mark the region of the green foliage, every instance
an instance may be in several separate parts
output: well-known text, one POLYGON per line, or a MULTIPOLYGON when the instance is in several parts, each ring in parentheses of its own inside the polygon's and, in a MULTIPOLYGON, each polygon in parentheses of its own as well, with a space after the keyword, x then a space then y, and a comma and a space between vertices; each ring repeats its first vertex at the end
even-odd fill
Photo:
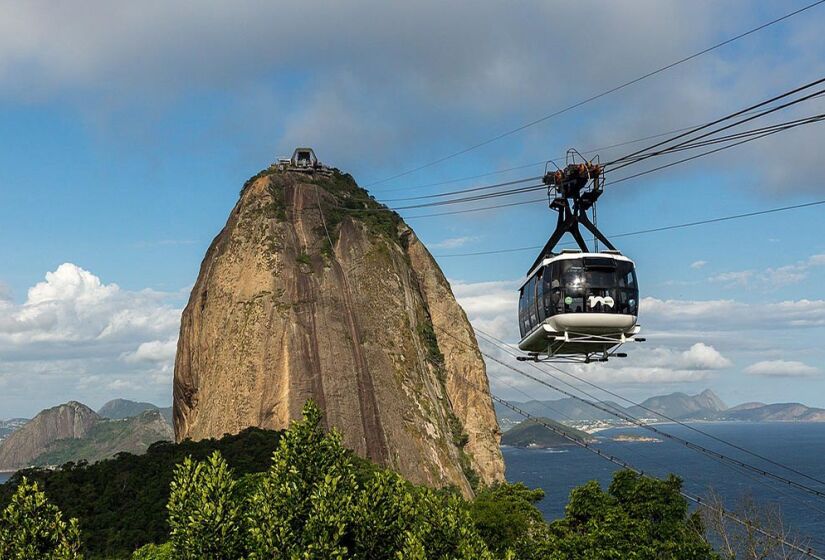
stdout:
POLYGON ((133 560, 177 560, 172 543, 173 542, 168 542, 161 545, 152 544, 148 544, 135 551, 131 558, 133 560))
POLYGON ((168 506, 171 540, 176 557, 182 560, 219 560, 227 558, 240 558, 243 553, 244 531, 240 495, 231 470, 219 452, 215 451, 206 461, 196 463, 189 456, 175 469, 168 506))
POLYGON ((561 432, 574 439, 583 442, 593 441, 593 437, 587 433, 548 418, 530 418, 523 421, 503 434, 501 444, 517 447, 540 447, 544 448, 562 445, 572 445, 571 441, 557 432, 561 432), (556 431, 551 430, 547 426, 553 427, 556 431))
MULTIPOLYGON (((404 558, 474 560, 493 560, 492 556, 475 527, 466 502, 458 495, 415 486, 394 473, 360 464, 343 445, 339 432, 324 433, 319 409, 310 401, 304 408, 304 416, 285 432, 273 456, 270 470, 262 475, 248 475, 238 484, 234 483, 230 471, 217 454, 201 464, 187 459, 177 468, 169 503, 169 523, 172 528, 171 541, 176 558, 250 558, 396 560, 404 558), (240 511, 246 512, 242 522, 239 517, 240 511)), ((140 554, 163 556, 160 548, 148 548, 140 554)))
POLYGON ((269 467, 272 455, 278 444, 280 432, 250 428, 238 434, 225 436, 219 440, 185 441, 178 444, 167 442, 153 444, 144 455, 119 454, 116 458, 89 465, 69 463, 59 470, 30 469, 22 471, 0 487, 0 508, 9 503, 23 476, 37 481, 48 497, 67 517, 77 517, 83 537, 84 553, 89 559, 128 559, 134 550, 149 543, 162 543, 168 539, 167 506, 175 466, 189 456, 196 460, 204 460, 217 449, 240 478, 240 492, 248 492, 255 473, 263 473, 269 467))
POLYGON ((283 436, 273 457, 272 466, 257 492, 252 495, 249 505, 249 547, 252 558, 344 558, 347 550, 344 544, 344 537, 348 524, 348 515, 356 488, 355 471, 347 450, 342 446, 340 434, 335 431, 325 435, 321 426, 321 412, 313 403, 309 402, 304 408, 304 418, 293 423, 283 436))
POLYGON ((311 265, 311 258, 308 254, 304 253, 300 253, 296 258, 296 262, 300 264, 309 265, 311 265))
POLYGON ((417 328, 420 337, 426 349, 429 361, 435 366, 441 370, 444 366, 445 360, 438 344, 437 337, 432 324, 429 320, 419 324, 417 328))
POLYGON ((48 502, 45 494, 39 490, 36 482, 30 483, 24 476, 10 502, 0 515, 0 558, 7 560, 78 560, 82 559, 80 537, 77 520, 73 518, 65 522, 59 509, 48 502))
POLYGON ((479 533, 493 552, 503 553, 510 549, 515 552, 517 558, 525 560, 542 558, 537 553, 544 553, 552 542, 547 525, 541 513, 534 505, 545 497, 542 489, 530 489, 521 483, 516 484, 497 484, 479 491, 470 507, 471 515, 479 533))
POLYGON ((673 475, 664 480, 653 479, 626 470, 617 472, 606 493, 593 481, 573 490, 563 519, 551 524, 551 530, 557 538, 558 550, 552 558, 631 558, 640 560, 679 559, 712 559, 717 557, 703 537, 703 531, 698 516, 689 514, 687 503, 681 495, 681 480, 673 475))

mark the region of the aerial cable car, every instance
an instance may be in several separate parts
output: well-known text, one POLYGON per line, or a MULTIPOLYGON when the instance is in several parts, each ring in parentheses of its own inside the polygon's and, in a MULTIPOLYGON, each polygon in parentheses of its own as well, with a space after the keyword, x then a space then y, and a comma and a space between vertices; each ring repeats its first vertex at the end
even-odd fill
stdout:
POLYGON ((641 329, 637 323, 639 292, 634 262, 620 253, 589 218, 586 212, 593 208, 604 187, 603 169, 596 160, 586 161, 576 150, 568 150, 566 168, 546 171, 543 181, 547 186, 550 208, 558 213, 557 227, 534 262, 519 289, 518 315, 521 338, 519 349, 526 353, 520 360, 575 362, 607 361, 609 357, 626 357, 617 351, 622 344, 633 341, 642 342, 637 336, 641 329), (555 248, 565 233, 571 233, 579 249, 564 249, 556 253, 555 248), (594 251, 590 250, 579 229, 580 224, 594 235, 594 251), (607 248, 599 252, 598 242, 607 248))

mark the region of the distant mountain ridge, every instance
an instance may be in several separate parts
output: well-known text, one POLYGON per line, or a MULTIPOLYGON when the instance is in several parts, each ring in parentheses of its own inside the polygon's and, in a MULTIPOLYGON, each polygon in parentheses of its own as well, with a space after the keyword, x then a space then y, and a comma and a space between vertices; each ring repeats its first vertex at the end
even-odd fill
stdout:
POLYGON ((111 419, 104 417, 85 405, 76 401, 69 402, 44 410, 0 442, 0 471, 12 471, 31 466, 44 466, 57 465, 70 461, 83 461, 93 462, 122 452, 143 453, 154 441, 173 440, 173 432, 169 418, 170 409, 165 415, 163 410, 149 403, 134 403, 130 401, 122 401, 116 406, 105 406, 100 410, 114 413, 118 410, 140 410, 142 405, 147 405, 135 416, 111 419))
POLYGON ((711 389, 706 389, 697 395, 693 396, 680 392, 648 398, 639 405, 627 409, 628 413, 636 417, 649 418, 652 411, 677 419, 709 419, 716 418, 718 414, 727 410, 727 406, 711 389))
MULTIPOLYGON (((768 404, 750 401, 730 408, 709 388, 696 395, 690 395, 680 392, 647 398, 638 406, 625 407, 612 401, 599 401, 602 406, 642 419, 666 420, 670 418, 680 420, 790 422, 825 422, 825 409, 809 407, 799 403, 782 403, 768 404)), ((512 403, 533 416, 542 416, 567 423, 620 422, 615 416, 571 398, 553 400, 536 400, 512 403)), ((506 430, 520 423, 523 418, 513 411, 500 405, 495 406, 502 429, 506 430)))
POLYGON ((96 412, 102 417, 110 419, 123 419, 138 416, 146 411, 159 411, 169 424, 173 426, 172 411, 172 407, 160 407, 151 403, 118 398, 108 401, 96 412))

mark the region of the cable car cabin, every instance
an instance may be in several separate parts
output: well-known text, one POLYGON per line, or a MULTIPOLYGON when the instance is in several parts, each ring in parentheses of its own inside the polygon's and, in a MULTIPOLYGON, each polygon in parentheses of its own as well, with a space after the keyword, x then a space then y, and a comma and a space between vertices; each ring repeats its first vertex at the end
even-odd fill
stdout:
POLYGON ((634 263, 617 251, 594 253, 564 250, 561 254, 545 258, 535 267, 520 288, 519 307, 519 324, 522 339, 518 348, 534 355, 560 356, 589 361, 592 355, 600 355, 603 360, 619 345, 632 339, 640 330, 636 324, 639 300, 639 294, 634 263))

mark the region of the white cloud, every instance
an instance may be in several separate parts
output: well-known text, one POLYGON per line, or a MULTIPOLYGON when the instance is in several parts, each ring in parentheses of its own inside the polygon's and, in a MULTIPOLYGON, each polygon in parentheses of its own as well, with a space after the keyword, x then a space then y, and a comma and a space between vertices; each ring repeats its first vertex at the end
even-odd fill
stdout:
MULTIPOLYGON (((513 10, 508 3, 428 0, 404 3, 358 0, 344 4, 309 0, 298 3, 276 3, 254 0, 242 4, 208 1, 195 4, 151 1, 123 5, 97 0, 57 3, 39 0, 0 3, 0 97, 25 102, 57 98, 78 104, 95 124, 130 115, 117 131, 160 123, 167 105, 204 93, 232 93, 217 124, 235 133, 238 141, 283 150, 308 142, 343 168, 379 174, 439 156, 643 74, 785 11, 778 6, 769 14, 743 9, 745 2, 668 2, 641 0, 630 5, 589 0, 576 3, 537 2, 528 10, 513 10), (552 22, 577 21, 586 12, 589 34, 574 25, 561 25, 546 33, 552 22), (300 23, 312 19, 312 41, 300 23), (558 76, 577 76, 558 88, 558 76)), ((610 97, 617 103, 590 105, 598 117, 562 135, 553 127, 535 127, 520 136, 530 142, 511 156, 530 158, 572 145, 604 145, 688 125, 685 115, 712 117, 778 91, 823 67, 815 35, 822 21, 818 12, 810 11, 775 28, 781 35, 782 65, 768 49, 721 49, 610 97)), ((821 189, 820 181, 783 180, 803 169, 818 170, 815 150, 801 149, 817 143, 796 132, 781 139, 764 141, 770 157, 755 158, 773 184, 821 189)), ((508 146, 497 143, 484 160, 497 162, 508 146)))
POLYGON ((467 244, 480 239, 476 236, 462 236, 460 237, 448 238, 439 242, 428 244, 429 249, 456 249, 464 246, 467 244))
POLYGON ((644 325, 667 331, 675 331, 689 329, 712 331, 737 329, 760 330, 778 330, 790 328, 805 328, 825 326, 825 300, 800 300, 752 304, 731 300, 665 300, 648 297, 642 299, 640 306, 640 319, 644 325))
POLYGON ((806 377, 816 375, 820 373, 819 369, 798 361, 770 360, 757 362, 748 366, 743 370, 747 374, 756 376, 775 377, 806 377))
POLYGON ((764 289, 775 289, 798 283, 808 278, 810 271, 815 268, 825 266, 825 254, 815 254, 804 260, 793 264, 775 268, 768 268, 757 272, 752 270, 726 272, 710 277, 709 281, 723 283, 728 286, 749 287, 764 289))
POLYGON ((127 291, 113 283, 107 284, 91 272, 71 263, 65 263, 46 274, 45 280, 31 287, 24 302, 0 301, 0 383, 5 389, 0 395, 0 411, 26 406, 18 413, 31 414, 33 406, 48 406, 73 398, 92 404, 116 397, 146 398, 164 405, 170 398, 174 353, 180 318, 180 293, 169 294, 149 290, 127 291), (117 392, 123 388, 129 388, 129 392, 117 392))
POLYGON ((175 359, 177 344, 177 339, 173 338, 165 341, 158 340, 141 343, 135 351, 127 353, 122 356, 124 360, 131 363, 146 362, 160 362, 169 363, 175 359))
POLYGON ((707 261, 703 260, 698 260, 691 263, 690 268, 693 269, 700 269, 707 265, 708 263, 707 261))

